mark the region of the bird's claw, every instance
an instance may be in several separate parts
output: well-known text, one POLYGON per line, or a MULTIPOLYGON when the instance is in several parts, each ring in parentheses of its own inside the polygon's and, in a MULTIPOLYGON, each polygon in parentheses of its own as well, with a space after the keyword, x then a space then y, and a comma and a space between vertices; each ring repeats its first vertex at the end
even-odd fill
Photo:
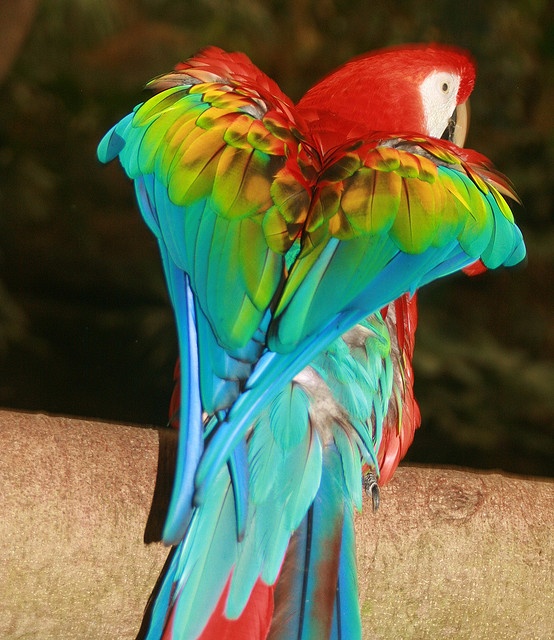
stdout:
POLYGON ((378 510, 380 502, 380 491, 376 476, 373 472, 369 472, 364 475, 363 482, 363 486, 367 496, 371 498, 373 511, 374 513, 378 510))

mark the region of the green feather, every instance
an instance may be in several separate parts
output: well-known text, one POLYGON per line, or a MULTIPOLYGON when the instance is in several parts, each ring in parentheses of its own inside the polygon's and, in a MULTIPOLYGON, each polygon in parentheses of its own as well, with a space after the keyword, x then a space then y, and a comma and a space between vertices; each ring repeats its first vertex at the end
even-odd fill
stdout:
POLYGON ((202 131, 204 133, 195 136, 194 140, 188 144, 181 160, 172 169, 168 190, 169 198, 177 205, 189 205, 211 193, 217 170, 218 157, 226 147, 221 138, 221 134, 218 130, 202 131))
POLYGON ((175 108, 176 104, 186 93, 186 88, 182 86, 175 86, 167 89, 150 97, 147 101, 137 107, 133 121, 133 127, 146 127, 160 117, 158 115, 168 109, 175 108))
POLYGON ((239 233, 239 276, 250 299, 259 311, 264 312, 269 306, 282 277, 284 258, 267 247, 264 230, 260 224, 260 220, 248 218, 241 220, 239 233))
POLYGON ((368 168, 362 168, 345 184, 344 192, 341 201, 341 206, 348 220, 354 228, 361 232, 373 235, 387 232, 392 225, 397 215, 402 193, 402 179, 395 173, 384 173, 368 168))

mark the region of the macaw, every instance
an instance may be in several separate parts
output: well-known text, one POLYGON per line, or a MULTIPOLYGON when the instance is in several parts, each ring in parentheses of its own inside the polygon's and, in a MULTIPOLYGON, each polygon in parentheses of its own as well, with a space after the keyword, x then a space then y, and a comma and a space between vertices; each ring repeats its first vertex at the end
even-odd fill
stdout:
POLYGON ((284 639, 361 638, 352 515, 362 505, 362 469, 376 504, 375 478, 389 479, 410 442, 420 417, 413 395, 411 362, 417 318, 415 294, 420 286, 456 271, 515 265, 525 257, 525 247, 505 197, 517 198, 510 184, 480 153, 462 148, 467 122, 466 103, 475 81, 474 63, 465 51, 438 45, 414 45, 382 50, 352 60, 319 82, 296 105, 244 55, 210 46, 147 85, 155 93, 106 133, 97 150, 101 162, 118 158, 134 185, 140 211, 158 242, 177 327, 180 355, 178 396, 180 432, 174 486, 163 534, 164 543, 175 546, 152 608, 147 639, 271 638, 284 639))

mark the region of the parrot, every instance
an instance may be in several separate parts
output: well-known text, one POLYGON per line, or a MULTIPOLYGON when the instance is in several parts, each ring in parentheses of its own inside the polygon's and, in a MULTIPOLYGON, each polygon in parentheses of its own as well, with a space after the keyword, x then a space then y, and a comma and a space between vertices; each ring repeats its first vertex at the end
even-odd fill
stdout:
POLYGON ((457 271, 473 272, 521 263, 527 250, 508 201, 518 202, 513 186, 484 155, 464 147, 468 123, 468 99, 475 82, 475 62, 467 51, 443 44, 414 44, 382 49, 358 56, 321 79, 296 104, 244 54, 209 46, 146 85, 151 94, 107 132, 97 147, 102 163, 117 158, 133 183, 140 213, 158 242, 168 293, 174 311, 179 349, 171 422, 179 425, 175 479, 161 539, 173 548, 148 613, 147 640, 246 639, 296 640, 361 638, 353 518, 362 505, 364 487, 378 507, 378 486, 390 478, 410 444, 421 417, 414 395, 412 361, 417 320, 417 289, 457 271))

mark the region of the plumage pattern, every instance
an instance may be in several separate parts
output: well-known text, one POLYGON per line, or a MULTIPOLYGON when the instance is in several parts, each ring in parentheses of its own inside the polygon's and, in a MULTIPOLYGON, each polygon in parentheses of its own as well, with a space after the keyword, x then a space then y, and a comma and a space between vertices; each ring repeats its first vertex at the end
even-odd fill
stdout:
POLYGON ((487 268, 515 264, 525 256, 524 244, 504 197, 514 195, 509 183, 481 155, 425 135, 424 115, 416 89, 429 74, 454 69, 459 81, 458 98, 465 101, 474 83, 473 65, 464 53, 441 47, 414 47, 359 58, 315 86, 296 107, 244 54, 228 54, 212 46, 149 84, 156 93, 111 129, 99 145, 98 155, 104 163, 117 156, 134 185, 142 215, 159 242, 169 293, 176 315, 180 353, 178 400, 172 402, 172 422, 179 407, 180 437, 174 489, 163 536, 166 543, 177 545, 153 608, 148 639, 224 638, 226 619, 244 619, 246 638, 361 638, 353 542, 352 509, 361 507, 362 468, 390 478, 419 424, 411 364, 416 318, 414 293, 422 284, 479 262, 487 268), (353 77, 400 94, 371 104, 372 91, 357 91, 353 77))

